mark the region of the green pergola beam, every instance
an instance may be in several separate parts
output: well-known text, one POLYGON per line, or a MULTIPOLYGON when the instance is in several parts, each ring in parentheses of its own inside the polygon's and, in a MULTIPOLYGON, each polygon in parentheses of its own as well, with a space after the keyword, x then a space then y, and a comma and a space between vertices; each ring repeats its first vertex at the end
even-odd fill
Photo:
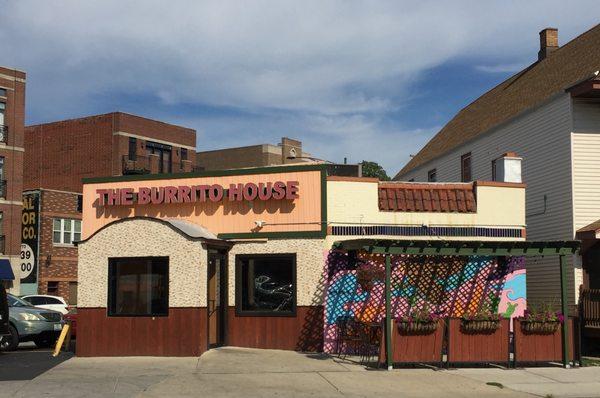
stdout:
POLYGON ((510 256, 568 255, 576 253, 579 249, 579 241, 537 241, 533 242, 521 241, 453 241, 431 240, 379 240, 357 239, 358 240, 339 241, 334 244, 334 248, 345 250, 358 250, 376 254, 388 254, 397 255, 401 254, 414 255, 477 255, 510 256))

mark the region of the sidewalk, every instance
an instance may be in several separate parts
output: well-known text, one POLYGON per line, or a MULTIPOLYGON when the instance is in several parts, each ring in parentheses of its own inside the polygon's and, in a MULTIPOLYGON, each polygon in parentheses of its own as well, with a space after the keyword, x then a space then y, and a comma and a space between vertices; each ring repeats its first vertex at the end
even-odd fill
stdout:
POLYGON ((484 368, 434 371, 429 369, 405 369, 388 372, 368 370, 359 365, 316 354, 301 354, 287 351, 243 349, 228 347, 209 351, 199 358, 72 358, 30 381, 22 383, 0 382, 0 396, 23 397, 54 396, 131 396, 154 397, 177 396, 234 397, 303 397, 307 396, 330 397, 399 397, 529 397, 533 396, 572 397, 600 397, 600 367, 575 369, 547 368, 508 370, 484 368))

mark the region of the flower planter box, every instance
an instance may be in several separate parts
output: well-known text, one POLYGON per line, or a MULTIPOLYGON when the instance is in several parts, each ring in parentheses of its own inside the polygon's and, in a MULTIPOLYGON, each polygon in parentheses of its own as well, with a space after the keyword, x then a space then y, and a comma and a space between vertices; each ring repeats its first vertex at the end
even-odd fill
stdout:
POLYGON ((426 322, 410 322, 396 321, 396 325, 398 329, 398 332, 402 335, 423 335, 430 334, 436 331, 438 324, 437 319, 436 321, 426 322))
MULTIPOLYGON (((448 364, 485 363, 498 363, 509 364, 510 360, 509 344, 510 328, 510 319, 505 319, 499 320, 496 328, 491 328, 492 324, 478 326, 473 328, 466 328, 463 324, 463 320, 458 318, 453 318, 449 320, 448 331, 448 364)), ((497 321, 491 321, 495 325, 497 321)))
MULTIPOLYGON (((536 333, 530 330, 529 327, 523 325, 525 319, 521 318, 514 318, 514 329, 515 365, 520 364, 559 362, 563 362, 562 341, 562 324, 553 332, 544 332, 536 333)), ((578 335, 576 328, 577 323, 572 317, 568 320, 569 334, 569 360, 579 359, 579 348, 578 339, 574 336, 578 335)))
MULTIPOLYGON (((410 331, 405 331, 394 320, 392 326, 392 333, 391 337, 392 343, 392 362, 395 364, 415 364, 424 363, 428 364, 441 365, 442 359, 442 348, 444 336, 444 320, 441 319, 437 321, 437 327, 429 333, 420 332, 416 335, 410 331)), ((385 363, 385 338, 383 338, 381 344, 380 359, 382 363, 385 363)))

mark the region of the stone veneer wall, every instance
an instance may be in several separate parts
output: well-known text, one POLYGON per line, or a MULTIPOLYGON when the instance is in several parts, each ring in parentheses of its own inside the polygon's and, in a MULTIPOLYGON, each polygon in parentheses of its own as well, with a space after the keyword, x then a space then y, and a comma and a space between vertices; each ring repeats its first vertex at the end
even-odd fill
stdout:
POLYGON ((157 221, 138 219, 131 219, 109 226, 79 245, 78 281, 78 308, 105 308, 107 304, 108 258, 116 257, 169 256, 169 307, 206 307, 206 296, 207 254, 200 241, 193 241, 170 227, 157 221))
POLYGON ((229 284, 228 288, 229 298, 229 306, 235 306, 235 256, 239 254, 267 254, 296 253, 297 269, 296 275, 297 281, 297 306, 314 306, 323 304, 324 281, 323 277, 324 267, 324 239, 274 239, 265 241, 236 242, 229 253, 229 284))

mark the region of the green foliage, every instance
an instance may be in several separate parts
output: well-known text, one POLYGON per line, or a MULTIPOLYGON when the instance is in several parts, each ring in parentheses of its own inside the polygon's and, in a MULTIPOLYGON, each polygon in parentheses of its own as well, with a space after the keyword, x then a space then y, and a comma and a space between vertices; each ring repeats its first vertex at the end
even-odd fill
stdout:
POLYGON ((364 161, 360 164, 362 164, 362 176, 367 177, 377 178, 381 181, 387 181, 392 180, 387 174, 385 170, 377 162, 369 161, 364 161))

